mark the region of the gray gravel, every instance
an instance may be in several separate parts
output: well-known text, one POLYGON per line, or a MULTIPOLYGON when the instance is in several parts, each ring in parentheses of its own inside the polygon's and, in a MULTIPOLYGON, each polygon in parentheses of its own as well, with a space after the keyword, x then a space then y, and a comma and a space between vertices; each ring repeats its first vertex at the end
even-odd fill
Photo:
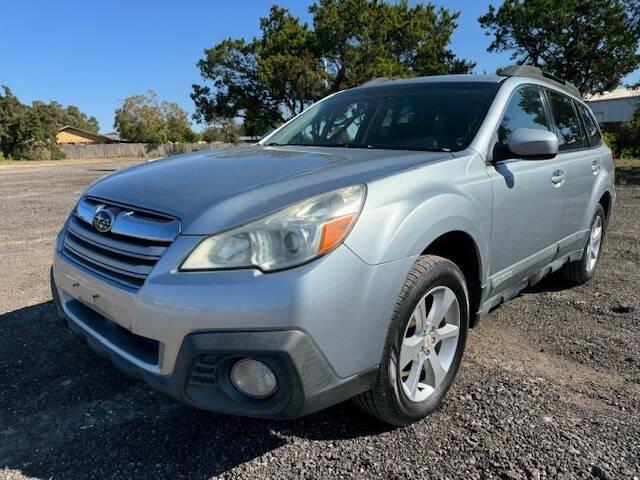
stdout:
POLYGON ((120 374, 71 335, 54 318, 47 281, 54 235, 83 187, 126 161, 84 162, 38 165, 0 166, 0 367, 0 479, 47 478, 364 478, 640 478, 640 186, 620 187, 615 219, 604 249, 605 254, 596 278, 589 285, 570 289, 551 278, 486 317, 470 335, 467 352, 457 380, 440 410, 420 423, 393 431, 362 413, 349 402, 299 420, 278 423, 206 413, 180 406, 120 374))

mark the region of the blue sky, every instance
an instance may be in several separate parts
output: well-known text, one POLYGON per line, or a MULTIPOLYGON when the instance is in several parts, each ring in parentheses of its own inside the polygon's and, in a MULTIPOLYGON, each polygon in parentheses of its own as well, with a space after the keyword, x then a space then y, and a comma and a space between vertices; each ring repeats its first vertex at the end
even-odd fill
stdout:
MULTIPOLYGON (((193 104, 189 96, 192 84, 200 81, 196 65, 204 50, 226 37, 252 37, 258 33, 258 18, 267 14, 271 2, 262 0, 198 0, 177 2, 165 0, 113 0, 106 2, 31 0, 5 2, 2 8, 2 27, 0 31, 0 84, 9 85, 22 102, 29 103, 36 99, 77 105, 85 112, 98 118, 103 132, 112 131, 114 110, 125 97, 154 89, 161 99, 177 102, 189 112, 193 113, 193 104)), ((436 4, 461 12, 459 26, 454 35, 451 47, 459 56, 477 62, 477 73, 494 72, 496 67, 509 63, 509 54, 491 54, 485 51, 491 40, 483 34, 476 19, 488 9, 489 0, 436 0, 436 4)), ((308 6, 312 1, 294 0, 280 0, 274 3, 285 6, 304 20, 309 21, 308 6)), ((628 81, 640 79, 637 71, 628 81)))

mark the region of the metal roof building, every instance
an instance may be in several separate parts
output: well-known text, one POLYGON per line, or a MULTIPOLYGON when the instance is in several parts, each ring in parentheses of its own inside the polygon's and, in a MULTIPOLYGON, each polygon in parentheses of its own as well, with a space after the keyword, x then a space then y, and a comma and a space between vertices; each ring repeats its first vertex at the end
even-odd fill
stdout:
POLYGON ((619 89, 601 94, 592 95, 585 98, 586 103, 590 106, 598 122, 602 124, 620 123, 630 120, 638 107, 640 107, 640 88, 636 89, 619 89))

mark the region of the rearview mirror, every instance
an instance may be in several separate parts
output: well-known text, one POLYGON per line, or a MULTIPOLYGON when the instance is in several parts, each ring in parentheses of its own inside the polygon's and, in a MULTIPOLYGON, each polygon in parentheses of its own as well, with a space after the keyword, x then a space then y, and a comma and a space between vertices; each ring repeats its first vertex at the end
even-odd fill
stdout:
POLYGON ((517 128, 511 135, 507 145, 508 150, 518 158, 534 160, 539 159, 549 159, 555 157, 558 153, 559 146, 557 135, 549 131, 526 128, 517 128))

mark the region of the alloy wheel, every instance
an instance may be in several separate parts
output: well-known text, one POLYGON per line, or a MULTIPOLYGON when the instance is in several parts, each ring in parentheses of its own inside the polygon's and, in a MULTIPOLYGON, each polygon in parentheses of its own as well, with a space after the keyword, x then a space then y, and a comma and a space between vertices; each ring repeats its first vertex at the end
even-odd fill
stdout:
POLYGON ((602 240, 603 228, 602 216, 598 215, 593 222, 590 233, 589 241, 587 247, 587 256, 586 267, 588 272, 590 272, 595 268, 600 250, 602 240))
POLYGON ((453 362, 460 333, 460 307, 457 297, 451 289, 442 285, 429 291, 420 299, 412 313, 404 333, 400 349, 399 366, 402 388, 407 398, 414 402, 423 402, 440 386, 453 362))

